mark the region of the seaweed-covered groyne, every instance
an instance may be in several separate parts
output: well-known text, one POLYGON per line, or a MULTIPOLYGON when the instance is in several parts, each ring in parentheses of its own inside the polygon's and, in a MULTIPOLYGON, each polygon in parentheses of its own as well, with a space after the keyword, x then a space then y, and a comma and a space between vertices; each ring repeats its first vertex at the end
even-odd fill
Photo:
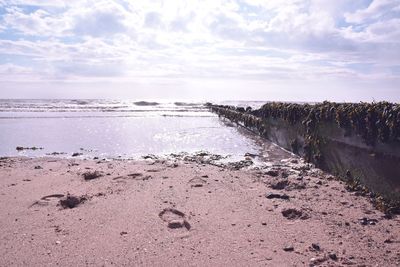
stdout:
POLYGON ((264 105, 260 108, 256 109, 208 104, 209 108, 214 112, 255 132, 286 149, 298 154, 322 169, 337 175, 347 180, 351 184, 364 186, 372 192, 396 201, 400 200, 400 105, 386 102, 372 103, 337 103, 325 102, 317 104, 301 104, 272 102, 264 105))

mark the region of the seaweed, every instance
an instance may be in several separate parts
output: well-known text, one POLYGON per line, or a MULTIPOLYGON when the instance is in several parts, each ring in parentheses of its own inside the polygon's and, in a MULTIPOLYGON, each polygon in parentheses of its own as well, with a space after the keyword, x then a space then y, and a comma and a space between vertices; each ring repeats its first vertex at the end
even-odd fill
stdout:
POLYGON ((265 120, 269 118, 281 119, 291 124, 295 124, 301 121, 304 126, 308 134, 315 133, 320 122, 328 122, 337 124, 339 127, 345 130, 346 135, 355 134, 362 137, 366 144, 372 146, 379 142, 385 143, 394 142, 400 142, 400 105, 388 102, 366 103, 338 103, 325 101, 321 103, 311 105, 307 104, 272 102, 264 104, 260 109, 253 110, 249 108, 207 104, 213 111, 233 121, 237 122, 241 121, 247 126, 258 128, 263 126, 259 119, 265 120))
MULTIPOLYGON (((300 127, 303 140, 294 139, 290 141, 289 147, 293 152, 302 156, 309 162, 313 162, 318 167, 324 167, 325 161, 322 149, 326 143, 319 127, 322 123, 332 124, 343 130, 344 136, 359 136, 364 143, 371 148, 380 143, 393 145, 392 144, 400 144, 400 104, 385 102, 361 103, 339 103, 324 101, 325 102, 314 104, 306 104, 275 102, 270 102, 265 104, 259 109, 246 108, 222 105, 214 105, 208 102, 206 105, 211 111, 236 123, 244 126, 259 133, 262 137, 268 137, 268 124, 271 119, 278 120, 283 120, 291 125, 295 125, 300 127)), ((390 213, 400 213, 400 202, 392 201, 379 195, 374 193, 369 193, 374 195, 373 201, 376 207, 381 210, 390 213)), ((364 194, 370 191, 360 184, 358 180, 352 177, 350 172, 349 175, 343 174, 343 178, 347 181, 349 189, 353 189, 364 194)))

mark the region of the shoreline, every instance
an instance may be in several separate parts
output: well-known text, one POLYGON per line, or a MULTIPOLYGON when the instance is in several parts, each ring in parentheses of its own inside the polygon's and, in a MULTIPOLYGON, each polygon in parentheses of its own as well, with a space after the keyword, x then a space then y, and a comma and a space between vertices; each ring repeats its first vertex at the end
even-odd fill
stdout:
POLYGON ((367 198, 346 190, 346 184, 297 158, 289 158, 285 161, 275 162, 264 168, 247 168, 246 163, 229 166, 216 166, 204 159, 204 155, 182 159, 115 160, 103 161, 46 157, 38 158, 10 157, 0 159, 0 200, 4 207, 0 211, 1 222, 0 265, 10 266, 25 265, 37 266, 50 265, 103 265, 108 266, 117 265, 192 266, 197 265, 269 266, 318 265, 395 266, 400 264, 400 221, 398 217, 387 219, 383 213, 375 209, 367 198), (61 203, 69 203, 68 195, 76 197, 79 201, 71 208, 61 203), (95 173, 101 176, 85 180, 85 173, 95 173))
POLYGON ((386 102, 370 103, 337 103, 324 101, 326 102, 313 105, 303 105, 278 102, 267 103, 258 109, 208 104, 211 111, 226 119, 252 131, 256 134, 302 157, 323 170, 340 177, 356 190, 363 191, 374 196, 376 205, 389 214, 400 214, 400 184, 397 178, 400 173, 399 134, 397 130, 399 125, 400 105, 386 102))

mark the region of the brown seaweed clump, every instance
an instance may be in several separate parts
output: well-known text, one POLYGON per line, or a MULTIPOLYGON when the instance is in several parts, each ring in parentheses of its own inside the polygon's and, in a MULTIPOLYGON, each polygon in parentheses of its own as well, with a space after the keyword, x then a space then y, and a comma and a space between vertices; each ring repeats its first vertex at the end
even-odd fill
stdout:
POLYGON ((299 147, 297 140, 293 140, 291 144, 292 151, 297 153, 301 150, 303 155, 307 161, 312 162, 319 166, 323 165, 324 159, 320 149, 324 143, 324 139, 319 133, 319 126, 322 122, 335 124, 344 130, 346 136, 355 135, 360 136, 366 145, 373 146, 379 142, 383 143, 400 142, 400 105, 388 102, 366 103, 337 103, 325 101, 317 104, 306 104, 275 102, 266 103, 261 108, 254 110, 250 108, 207 104, 212 111, 238 124, 241 124, 248 128, 256 131, 262 136, 266 136, 266 121, 271 118, 283 120, 293 125, 298 124, 302 125, 304 130, 304 143, 303 147, 299 147))
POLYGON ((259 109, 255 110, 238 107, 208 104, 211 110, 235 122, 242 122, 247 126, 258 128, 262 128, 262 121, 269 118, 282 119, 292 124, 300 122, 305 126, 307 133, 315 132, 320 122, 329 122, 337 124, 339 127, 345 129, 348 134, 353 133, 362 137, 366 144, 373 145, 377 142, 387 143, 390 142, 400 142, 400 105, 388 102, 366 103, 338 103, 325 101, 317 104, 301 104, 293 103, 273 102, 267 103, 259 109))
POLYGON ((62 208, 67 209, 71 209, 76 207, 87 200, 87 198, 85 197, 79 197, 71 195, 68 194, 65 198, 60 199, 59 204, 60 204, 62 208))
POLYGON ((367 145, 373 145, 377 142, 387 143, 400 141, 400 105, 388 102, 366 103, 337 103, 325 101, 325 102, 313 105, 307 104, 284 103, 274 102, 265 104, 259 109, 251 112, 252 114, 262 118, 267 118, 269 117, 282 119, 292 124, 301 121, 306 128, 308 132, 313 132, 320 122, 330 122, 335 123, 341 128, 345 129, 349 134, 353 133, 362 137, 367 145))
MULTIPOLYGON (((262 136, 268 138, 268 119, 282 120, 300 129, 302 136, 298 139, 291 140, 289 146, 293 152, 302 156, 309 162, 313 162, 318 167, 324 168, 326 165, 322 150, 326 141, 320 131, 319 127, 322 123, 326 123, 336 125, 343 130, 345 136, 359 136, 366 145, 372 147, 380 143, 394 145, 400 144, 400 104, 386 102, 368 103, 337 103, 325 101, 325 102, 314 104, 306 104, 275 102, 266 103, 259 109, 246 108, 220 105, 206 104, 211 110, 219 115, 258 133, 262 136)), ((373 194, 371 198, 377 208, 389 214, 396 214, 400 213, 400 203, 396 202, 390 201, 372 193, 365 187, 361 188, 358 182, 353 179, 346 177, 349 187, 363 194, 373 194)))

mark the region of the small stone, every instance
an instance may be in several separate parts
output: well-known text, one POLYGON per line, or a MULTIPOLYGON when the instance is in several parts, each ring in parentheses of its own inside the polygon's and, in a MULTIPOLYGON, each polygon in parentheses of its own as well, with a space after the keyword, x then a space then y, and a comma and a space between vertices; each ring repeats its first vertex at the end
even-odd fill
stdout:
POLYGON ((336 254, 332 252, 328 254, 329 258, 335 261, 337 261, 337 259, 338 259, 336 254))
POLYGON ((359 219, 359 223, 362 225, 377 225, 375 224, 379 221, 375 219, 369 219, 365 217, 359 219))
POLYGON ((279 181, 275 182, 277 183, 272 183, 270 187, 275 190, 281 190, 285 188, 289 184, 287 180, 283 180, 279 181))
POLYGON ((325 257, 321 257, 317 258, 311 258, 310 261, 310 265, 312 266, 320 264, 327 260, 325 257))
POLYGON ((290 197, 289 196, 285 194, 280 194, 270 193, 266 195, 266 198, 269 199, 273 199, 275 198, 280 199, 289 200, 290 197))
POLYGON ((281 212, 284 217, 290 220, 300 219, 305 220, 311 217, 309 215, 304 213, 300 210, 299 210, 292 208, 288 208, 290 209, 285 209, 281 212))
POLYGON ((122 235, 126 235, 129 234, 125 231, 121 231, 123 232, 120 232, 121 237, 122 235))
POLYGON ((101 172, 97 171, 89 171, 82 174, 82 175, 86 181, 88 180, 92 180, 102 176, 103 174, 101 172))
POLYGON ((266 174, 273 177, 277 177, 279 175, 278 171, 274 170, 270 170, 266 172, 266 174))
POLYGON ((61 241, 57 241, 55 242, 57 245, 61 244, 61 241))
POLYGON ((84 197, 78 197, 71 195, 66 195, 68 196, 64 198, 59 201, 60 204, 64 209, 69 208, 71 209, 74 208, 79 205, 87 199, 84 197))
POLYGON ((294 251, 294 247, 290 245, 286 246, 282 249, 287 252, 291 252, 294 251))
POLYGON ((321 249, 319 245, 320 244, 314 243, 312 243, 312 248, 317 251, 320 251, 321 249))

